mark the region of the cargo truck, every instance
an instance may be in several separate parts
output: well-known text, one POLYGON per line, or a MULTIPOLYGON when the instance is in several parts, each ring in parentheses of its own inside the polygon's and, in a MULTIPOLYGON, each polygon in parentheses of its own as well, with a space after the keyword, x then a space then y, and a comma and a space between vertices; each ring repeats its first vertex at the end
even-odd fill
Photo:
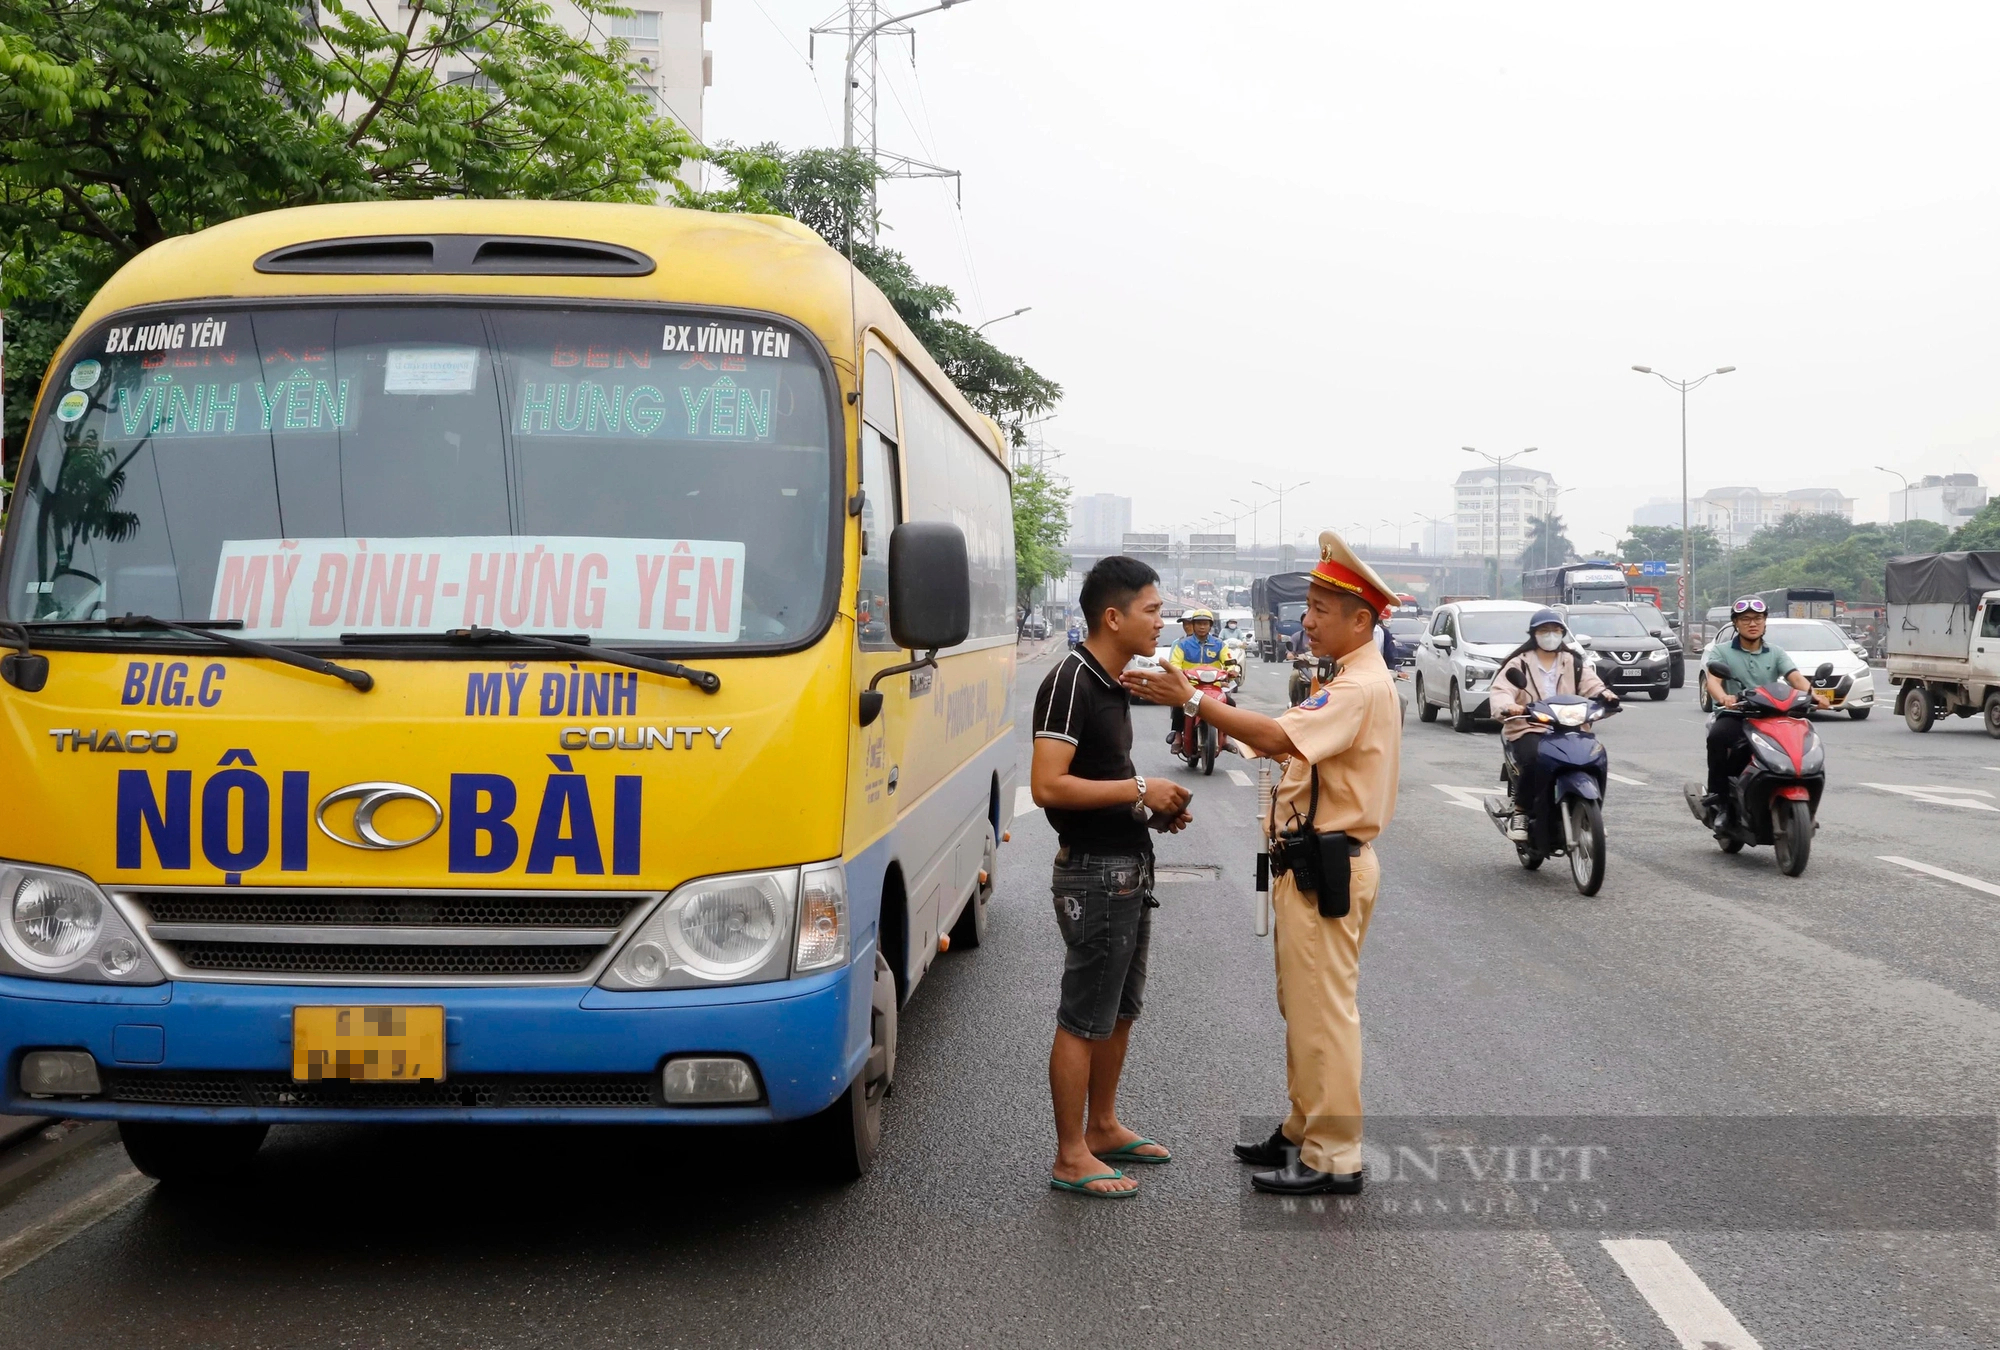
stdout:
POLYGON ((1886 613, 1885 632, 1886 664, 1898 711, 1912 731, 1926 732, 1940 716, 1981 716, 1988 734, 2000 739, 2000 552, 1982 551, 1905 556, 1889 560, 1885 577, 1886 613))
POLYGON ((1251 603, 1257 646, 1263 661, 1285 660, 1292 639, 1302 631, 1301 620, 1307 604, 1308 572, 1291 572, 1256 578, 1253 582, 1251 603))

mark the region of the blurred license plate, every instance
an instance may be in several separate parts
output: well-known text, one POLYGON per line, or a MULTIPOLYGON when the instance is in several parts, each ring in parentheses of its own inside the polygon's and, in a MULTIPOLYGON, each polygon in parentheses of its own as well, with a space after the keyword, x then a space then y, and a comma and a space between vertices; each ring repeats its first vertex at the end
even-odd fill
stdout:
POLYGON ((440 1006, 312 1006, 293 1009, 293 1078, 300 1082, 339 1080, 378 1082, 413 1082, 444 1079, 444 1009, 440 1006))
POLYGON ((1621 671, 1622 678, 1639 678, 1642 674, 1642 670, 1635 668, 1626 668, 1621 671))

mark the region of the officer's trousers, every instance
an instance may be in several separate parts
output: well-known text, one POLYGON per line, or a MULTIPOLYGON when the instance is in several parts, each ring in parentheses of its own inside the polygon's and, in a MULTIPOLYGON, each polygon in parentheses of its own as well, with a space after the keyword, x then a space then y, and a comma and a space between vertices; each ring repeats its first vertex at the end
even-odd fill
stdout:
POLYGON ((1362 1110, 1361 1100, 1362 1048, 1357 993, 1359 954, 1377 896, 1380 866, 1371 846, 1351 859, 1350 912, 1339 920, 1320 916, 1315 898, 1300 894, 1289 875, 1272 878, 1278 1004, 1286 1023, 1287 1080, 1291 1111, 1282 1128, 1286 1138, 1300 1147, 1302 1163, 1317 1170, 1344 1174, 1361 1170, 1362 1110))

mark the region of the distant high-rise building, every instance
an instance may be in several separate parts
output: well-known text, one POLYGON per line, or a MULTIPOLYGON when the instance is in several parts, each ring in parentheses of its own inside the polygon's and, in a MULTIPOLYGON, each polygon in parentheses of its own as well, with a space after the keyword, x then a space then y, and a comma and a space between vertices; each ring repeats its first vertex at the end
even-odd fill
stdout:
POLYGON ((1132 527, 1132 498, 1108 493, 1097 493, 1072 498, 1070 546, 1081 548, 1116 548, 1132 527))
POLYGON ((1546 471, 1511 466, 1498 470, 1488 466, 1463 472, 1455 482, 1455 552, 1462 555, 1493 556, 1496 542, 1502 559, 1516 558, 1524 547, 1529 521, 1557 510, 1558 490, 1553 476, 1546 471))
MULTIPOLYGON (((1852 522, 1855 500, 1831 488, 1812 488, 1772 491, 1744 486, 1714 488, 1688 500, 1688 524, 1694 528, 1706 528, 1732 548, 1744 545, 1756 531, 1794 514, 1832 514, 1852 522)), ((1682 522, 1682 506, 1679 498, 1655 498, 1633 511, 1632 525, 1679 528, 1682 522)))
POLYGON ((1924 520, 1955 528, 1980 511, 1988 501, 1988 490, 1972 473, 1955 473, 1946 475, 1927 475, 1903 490, 1890 493, 1889 523, 1899 523, 1905 520, 1924 520))

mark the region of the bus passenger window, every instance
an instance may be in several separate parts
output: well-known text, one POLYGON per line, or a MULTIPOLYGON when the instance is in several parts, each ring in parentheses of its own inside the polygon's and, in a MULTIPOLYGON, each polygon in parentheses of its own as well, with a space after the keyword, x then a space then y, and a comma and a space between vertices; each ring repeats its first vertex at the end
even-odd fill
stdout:
POLYGON ((863 553, 856 607, 857 630, 863 650, 895 650, 888 626, 888 564, 889 536, 901 518, 896 447, 870 425, 864 425, 861 435, 860 471, 863 500, 861 520, 863 553))

